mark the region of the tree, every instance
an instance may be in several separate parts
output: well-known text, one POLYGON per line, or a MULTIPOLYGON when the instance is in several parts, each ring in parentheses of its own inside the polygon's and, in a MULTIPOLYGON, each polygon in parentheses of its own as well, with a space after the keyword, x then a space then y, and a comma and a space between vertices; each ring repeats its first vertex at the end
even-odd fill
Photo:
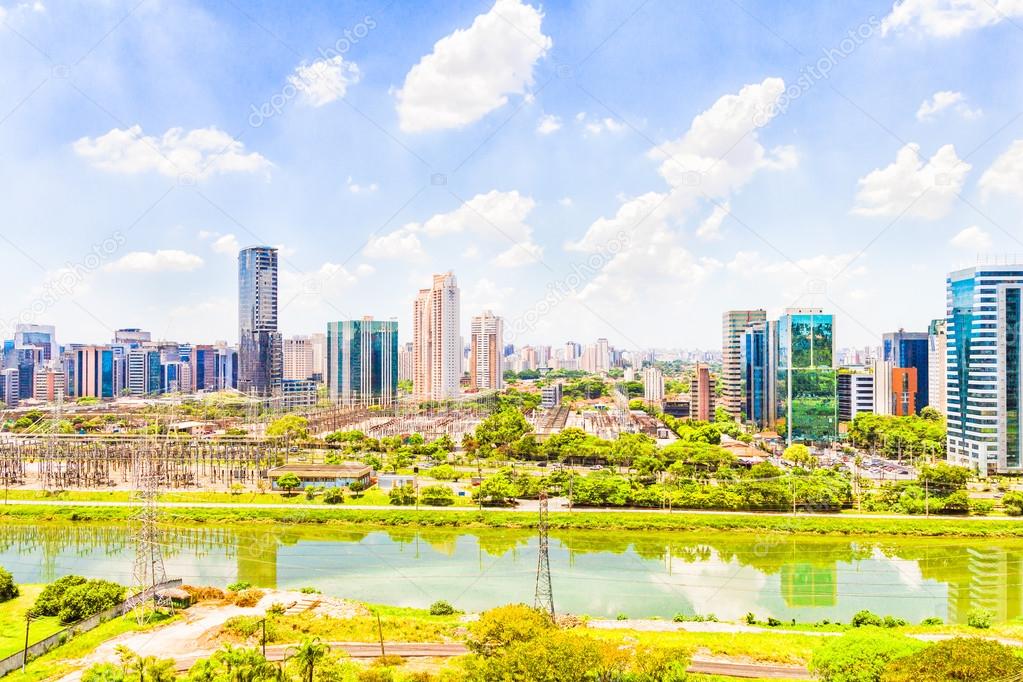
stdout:
POLYGON ((478 425, 475 431, 475 440, 480 445, 490 445, 496 448, 506 446, 518 440, 527 433, 531 431, 533 427, 525 418, 520 410, 512 408, 507 408, 496 412, 487 417, 478 425))
POLYGON ((94 579, 68 588, 64 593, 60 601, 60 608, 57 614, 61 623, 65 624, 76 622, 117 605, 124 600, 125 588, 115 583, 100 579, 94 579))
POLYGON ((284 474, 277 479, 277 486, 283 490, 288 494, 292 494, 295 489, 301 487, 302 483, 301 479, 294 473, 289 472, 284 474))
POLYGON ((811 452, 807 446, 802 444, 793 444, 786 448, 783 454, 784 459, 798 466, 809 469, 815 468, 818 463, 817 459, 811 452))
POLYGON ((989 639, 957 637, 936 643, 911 655, 900 658, 888 664, 880 678, 882 682, 925 682, 931 680, 990 680, 1015 679, 1023 673, 1023 660, 1016 656, 1013 648, 989 639))
POLYGON ((272 422, 267 428, 266 435, 272 438, 287 438, 293 440, 304 440, 308 438, 308 420, 304 417, 297 415, 289 414, 281 417, 272 422))
POLYGON ((507 474, 502 472, 485 478, 473 492, 473 499, 481 502, 486 505, 496 505, 505 506, 514 504, 518 490, 514 483, 507 474))
POLYGON ((826 644, 815 651, 809 665, 810 672, 815 675, 823 682, 876 682, 881 679, 882 672, 891 661, 917 652, 926 645, 915 640, 871 627, 865 627, 836 638, 830 638, 826 644))
POLYGON ((308 682, 313 682, 314 667, 326 657, 330 650, 328 645, 321 642, 317 636, 311 639, 305 639, 294 651, 290 656, 297 664, 301 672, 305 675, 308 682))
POLYGON ((611 445, 611 453, 612 459, 618 466, 629 466, 639 458, 652 456, 656 450, 656 441, 649 436, 641 433, 621 433, 611 445))
POLYGON ((393 505, 405 506, 414 505, 416 501, 416 497, 415 490, 411 484, 405 484, 407 485, 395 486, 389 491, 389 503, 393 505))
POLYGON ((423 504, 430 506, 452 506, 455 502, 455 496, 453 492, 449 487, 442 485, 435 485, 423 488, 420 495, 420 499, 423 504))
POLYGON ((2 567, 0 567, 0 603, 8 601, 19 596, 19 590, 14 581, 12 574, 2 567))
POLYGON ((429 474, 435 479, 441 481, 458 480, 460 477, 459 473, 451 465, 443 464, 430 469, 429 474))
POLYGON ((941 462, 933 465, 924 465, 919 468, 918 481, 922 484, 927 483, 931 494, 943 496, 964 490, 971 476, 969 469, 941 462))
POLYGON ((521 603, 494 608, 482 613, 477 621, 469 626, 469 635, 466 644, 470 651, 477 654, 492 655, 504 647, 517 642, 530 642, 547 635, 554 630, 555 626, 549 614, 521 603))
POLYGON ((32 609, 33 617, 46 616, 56 616, 59 611, 64 594, 69 588, 86 583, 88 579, 77 575, 67 575, 56 580, 46 586, 37 597, 32 609))

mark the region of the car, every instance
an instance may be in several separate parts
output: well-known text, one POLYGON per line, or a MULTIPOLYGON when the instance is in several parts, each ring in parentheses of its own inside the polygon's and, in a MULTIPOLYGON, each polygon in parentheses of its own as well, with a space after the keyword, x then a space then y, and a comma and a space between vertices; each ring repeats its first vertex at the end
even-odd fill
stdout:
POLYGON ((590 470, 597 471, 604 469, 604 466, 600 465, 593 465, 589 467, 590 470))

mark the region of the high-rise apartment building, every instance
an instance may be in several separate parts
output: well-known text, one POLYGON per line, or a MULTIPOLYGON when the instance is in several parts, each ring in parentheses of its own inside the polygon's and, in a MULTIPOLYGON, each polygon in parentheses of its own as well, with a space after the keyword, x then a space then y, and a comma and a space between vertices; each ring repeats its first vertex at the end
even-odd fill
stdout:
POLYGON ((928 404, 943 415, 947 414, 947 324, 945 318, 932 320, 928 332, 928 404))
POLYGON ((283 379, 293 381, 311 379, 315 373, 314 345, 310 336, 297 336, 292 338, 284 338, 283 343, 283 379))
POLYGON ((283 364, 282 341, 278 328, 278 252, 276 248, 260 246, 244 249, 239 254, 239 358, 238 389, 244 393, 252 392, 258 395, 270 395, 280 391, 283 378, 283 364))
POLYGON ((693 419, 704 421, 712 421, 715 413, 715 380, 708 365, 698 362, 695 368, 690 392, 691 414, 693 419))
POLYGON ((452 272, 433 276, 432 288, 420 290, 414 302, 413 319, 413 376, 414 392, 417 397, 425 399, 442 399, 458 396, 461 375, 462 349, 460 330, 460 292, 456 278, 452 272))
POLYGON ((894 414, 893 385, 892 380, 893 362, 876 359, 873 362, 874 399, 873 412, 878 415, 888 416, 894 414))
POLYGON ((859 413, 872 413, 874 404, 874 378, 873 374, 863 371, 858 372, 840 371, 837 377, 838 403, 838 417, 841 422, 851 422, 859 413))
POLYGON ((786 442, 811 441, 834 441, 837 437, 838 406, 837 391, 837 373, 835 362, 834 316, 812 308, 794 308, 786 311, 777 323, 777 373, 776 386, 778 406, 776 420, 783 422, 786 442))
POLYGON ((33 399, 45 402, 55 402, 66 396, 66 376, 62 370, 51 367, 40 366, 36 368, 33 386, 33 399))
POLYGON ((398 377, 399 381, 413 381, 414 371, 414 353, 413 348, 414 346, 412 342, 406 342, 399 347, 398 358, 398 377))
POLYGON ((469 371, 470 388, 474 390, 487 389, 501 390, 504 386, 503 375, 503 320, 488 310, 481 314, 473 317, 471 321, 471 332, 469 371))
MULTIPOLYGON (((915 372, 898 372, 898 384, 903 388, 903 396, 899 401, 900 406, 906 405, 911 397, 916 412, 929 403, 929 340, 927 332, 910 332, 900 329, 899 331, 884 334, 882 338, 882 360, 892 362, 893 370, 902 369, 915 369, 915 372), (911 384, 916 386, 914 396, 907 395, 911 384)), ((896 414, 903 408, 899 407, 896 414)))
POLYGON ((947 448, 949 460, 954 464, 966 466, 983 475, 996 472, 1017 473, 1023 470, 1023 440, 1021 436, 1021 362, 1021 334, 1023 330, 1023 265, 980 265, 950 273, 947 279, 947 448))
POLYGON ((398 376, 398 326, 396 321, 374 321, 370 316, 359 320, 350 320, 329 323, 327 327, 327 386, 329 398, 334 402, 349 405, 390 404, 396 399, 398 376))
POLYGON ((648 366, 642 370, 642 381, 644 389, 644 400, 649 404, 659 404, 664 401, 665 391, 665 384, 663 372, 659 368, 652 366, 648 366))
POLYGON ((325 381, 326 373, 326 335, 323 333, 315 333, 310 336, 310 341, 312 345, 312 362, 313 368, 312 378, 316 381, 321 383, 325 381))
POLYGON ((739 419, 743 418, 743 384, 742 349, 744 332, 752 325, 766 322, 766 310, 758 309, 754 310, 738 310, 726 311, 723 315, 722 334, 722 368, 721 372, 722 394, 721 404, 733 418, 739 419))

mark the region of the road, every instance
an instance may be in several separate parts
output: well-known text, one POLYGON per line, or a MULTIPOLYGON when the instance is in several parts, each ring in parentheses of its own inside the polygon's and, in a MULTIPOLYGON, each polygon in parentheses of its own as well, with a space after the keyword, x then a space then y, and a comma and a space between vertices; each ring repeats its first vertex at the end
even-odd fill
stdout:
MULTIPOLYGON (((886 514, 832 513, 719 511, 715 510, 677 510, 621 508, 591 508, 575 507, 570 511, 581 513, 598 513, 675 514, 722 516, 761 516, 889 520, 921 520, 927 517, 886 514)), ((275 503, 215 502, 157 502, 160 508, 269 509, 296 511, 313 510, 408 511, 415 507, 364 505, 341 505, 337 506, 275 503)), ((130 502, 94 500, 6 500, 6 505, 73 507, 130 507, 130 502)), ((1023 517, 989 516, 931 516, 945 521, 1000 521, 1023 522, 1023 517)), ((535 512, 539 509, 536 501, 524 500, 515 508, 484 508, 488 511, 513 512, 535 512)), ((425 512, 470 513, 479 511, 477 507, 421 507, 425 512)), ((551 498, 550 511, 568 511, 567 500, 563 498, 551 498)))

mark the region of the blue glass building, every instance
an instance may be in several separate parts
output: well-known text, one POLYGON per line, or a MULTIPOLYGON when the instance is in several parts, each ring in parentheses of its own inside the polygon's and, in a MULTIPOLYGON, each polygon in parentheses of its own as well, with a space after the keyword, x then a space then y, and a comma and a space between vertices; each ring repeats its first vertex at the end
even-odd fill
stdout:
POLYGON ((835 364, 834 316, 817 309, 789 309, 777 322, 777 351, 774 360, 776 382, 775 393, 777 407, 775 425, 787 442, 830 442, 837 439, 838 414, 837 371, 835 364))
POLYGON ((327 327, 327 351, 326 355, 328 395, 332 401, 344 404, 388 404, 395 400, 397 393, 398 369, 398 330, 396 321, 375 321, 370 318, 329 323, 327 327))
POLYGON ((767 322, 756 322, 747 327, 741 338, 740 354, 741 408, 741 418, 744 423, 752 423, 759 427, 765 426, 769 422, 767 413, 768 393, 769 351, 767 322))
POLYGON ((930 404, 929 388, 928 384, 929 374, 929 345, 927 332, 907 332, 901 329, 896 332, 884 334, 882 338, 882 359, 886 362, 891 362, 894 368, 915 368, 917 375, 917 389, 915 402, 916 412, 930 404))
POLYGON ((282 338, 278 330, 278 249, 265 246, 246 248, 239 253, 239 354, 238 389, 243 392, 252 392, 259 395, 270 395, 281 392, 283 377, 283 349, 282 338))

